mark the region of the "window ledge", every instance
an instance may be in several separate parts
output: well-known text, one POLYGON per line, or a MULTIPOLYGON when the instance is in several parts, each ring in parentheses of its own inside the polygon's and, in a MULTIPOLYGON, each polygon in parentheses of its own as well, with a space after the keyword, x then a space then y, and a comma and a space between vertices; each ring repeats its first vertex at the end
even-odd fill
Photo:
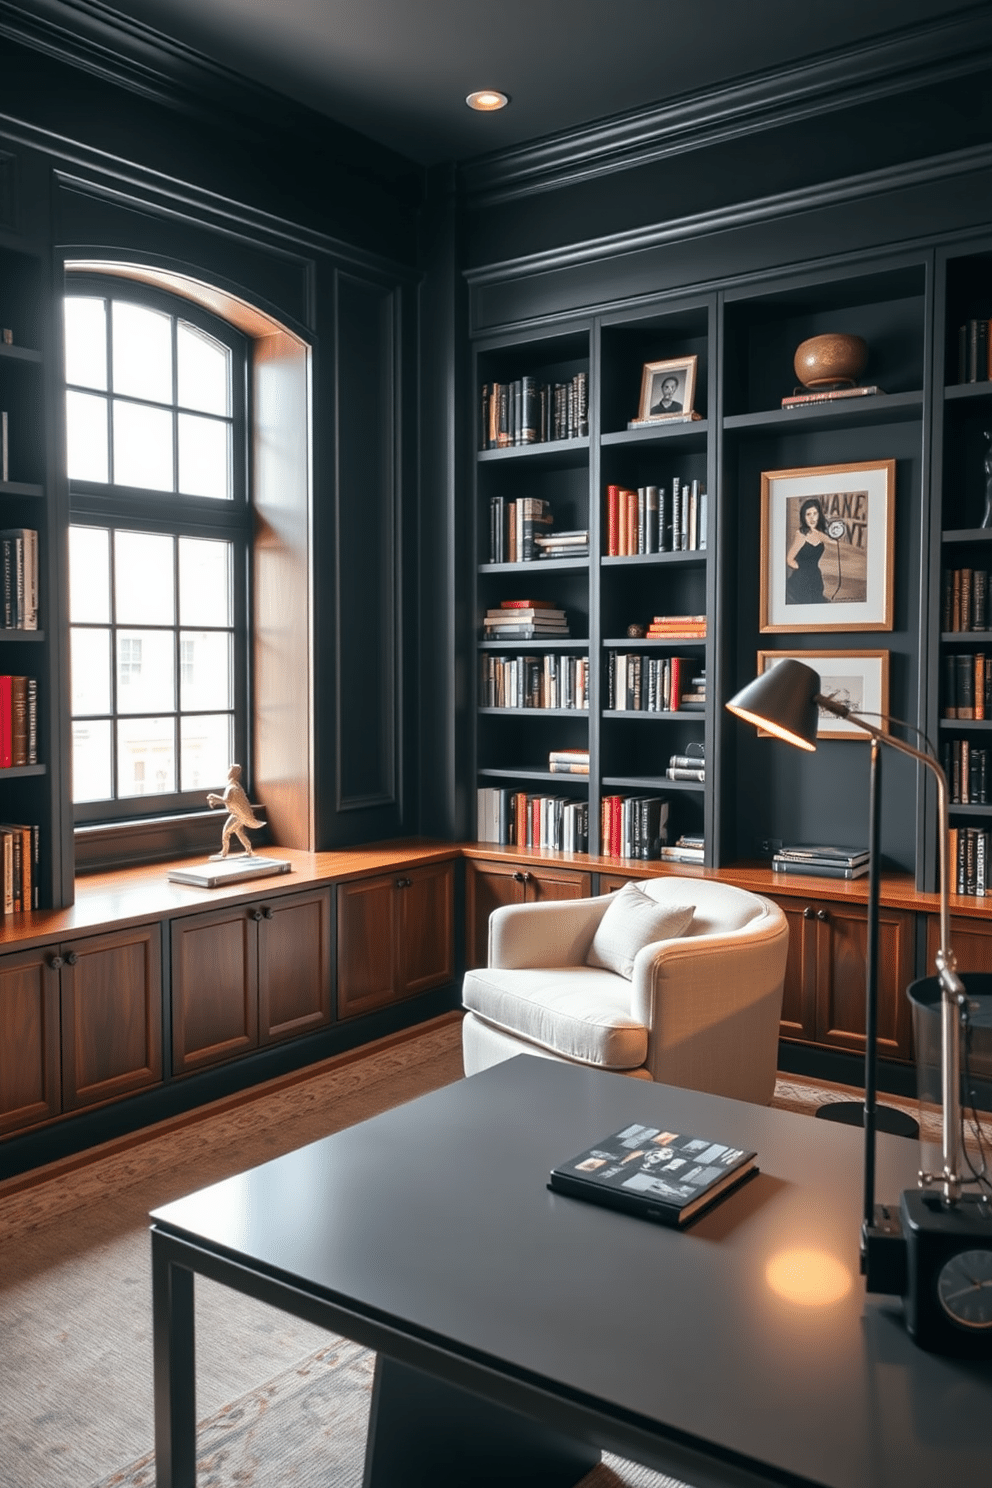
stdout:
MULTIPOLYGON (((80 875, 151 863, 220 850, 221 834, 225 813, 220 809, 124 821, 77 825, 74 830, 76 873, 80 875)), ((253 847, 269 846, 270 834, 267 830, 252 837, 253 847)), ((253 810, 257 816, 265 810, 260 804, 254 804, 253 810)))

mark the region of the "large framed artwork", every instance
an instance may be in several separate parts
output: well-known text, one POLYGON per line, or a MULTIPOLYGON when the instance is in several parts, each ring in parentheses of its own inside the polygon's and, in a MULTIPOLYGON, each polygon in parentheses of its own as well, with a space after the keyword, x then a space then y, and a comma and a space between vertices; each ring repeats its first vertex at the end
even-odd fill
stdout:
POLYGON ((893 628, 895 459, 765 472, 761 475, 761 537, 760 632, 886 631, 893 628))
MULTIPOLYGON (((762 651, 758 652, 757 669, 759 675, 778 662, 788 657, 804 663, 819 673, 821 680, 821 693, 849 706, 883 729, 887 727, 878 716, 888 714, 889 678, 889 652, 885 650, 852 651, 846 650, 804 650, 800 651, 762 651)), ((840 718, 820 708, 817 721, 817 739, 869 739, 869 735, 851 720, 840 718)))

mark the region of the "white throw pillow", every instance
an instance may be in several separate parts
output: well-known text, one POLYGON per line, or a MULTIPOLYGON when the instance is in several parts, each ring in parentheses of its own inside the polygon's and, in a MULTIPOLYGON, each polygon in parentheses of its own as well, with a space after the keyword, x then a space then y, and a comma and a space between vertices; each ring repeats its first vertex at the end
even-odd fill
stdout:
POLYGON ((632 978, 634 958, 643 947, 656 941, 678 938, 686 931, 693 917, 695 906, 662 904, 643 892, 636 884, 630 883, 614 895, 598 926, 586 958, 588 965, 611 971, 629 980, 632 978))

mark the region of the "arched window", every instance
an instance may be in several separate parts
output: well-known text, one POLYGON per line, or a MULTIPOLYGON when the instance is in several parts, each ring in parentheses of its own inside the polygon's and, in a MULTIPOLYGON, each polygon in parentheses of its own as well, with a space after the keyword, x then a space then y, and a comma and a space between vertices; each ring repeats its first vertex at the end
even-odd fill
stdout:
POLYGON ((70 511, 70 597, 73 793, 77 822, 100 821, 204 807, 205 792, 223 786, 231 761, 247 761, 250 511, 247 474, 248 344, 240 332, 192 303, 143 284, 82 274, 68 278, 65 303, 66 418, 70 511))

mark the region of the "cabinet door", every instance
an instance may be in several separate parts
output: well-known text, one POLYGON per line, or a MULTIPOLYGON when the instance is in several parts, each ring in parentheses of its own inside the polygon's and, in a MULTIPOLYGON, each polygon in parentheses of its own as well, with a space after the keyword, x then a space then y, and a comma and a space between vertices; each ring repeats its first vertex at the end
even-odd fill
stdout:
POLYGON ((160 932, 158 926, 145 926, 70 943, 61 947, 62 1047, 63 1109, 69 1111, 147 1087, 162 1079, 162 996, 160 932))
POLYGON ((454 943, 454 863, 446 862, 413 869, 398 876, 396 924, 396 997, 405 998, 450 981, 453 975, 454 943))
POLYGON ((619 891, 629 883, 636 882, 636 878, 609 873, 599 873, 598 878, 598 891, 600 895, 611 894, 619 891))
POLYGON ((0 957, 0 1132, 8 1132, 57 1116, 61 1110, 59 1068, 59 971, 51 967, 48 959, 57 955, 57 948, 51 947, 0 957))
POLYGON ((801 899, 781 897, 773 899, 786 915, 789 931, 789 943, 784 985, 780 1033, 783 1038, 813 1042, 816 1037, 816 986, 817 968, 815 922, 816 908, 801 899))
MULTIPOLYGON (((867 910, 835 902, 816 905, 817 1007, 817 1042, 863 1054, 865 1045, 865 1023, 867 910)), ((878 1051, 881 1058, 912 1059, 911 1017, 906 988, 913 978, 914 918, 911 913, 883 908, 880 913, 878 968, 878 1051)))
POLYGON ((398 874, 377 876, 339 885, 337 889, 337 931, 338 953, 337 980, 337 1013, 339 1018, 353 1017, 386 1005, 394 999, 394 949, 396 937, 395 921, 397 892, 394 881, 398 874))
MULTIPOLYGON (((950 923, 950 943, 956 958, 958 971, 992 973, 992 923, 975 917, 967 916, 952 916, 950 923)), ((931 915, 927 917, 927 940, 926 963, 923 974, 929 976, 936 975, 935 959, 940 943, 940 927, 939 916, 931 915)))
POLYGON ((581 899, 591 895, 591 873, 574 870, 550 868, 542 864, 538 867, 530 867, 524 870, 526 898, 528 902, 581 899))
POLYGON ((302 1034, 331 1022, 330 894, 327 890, 291 897, 261 906, 262 918, 258 923, 258 974, 259 1040, 262 1044, 302 1034))
POLYGON ((250 907, 241 906, 176 920, 171 925, 172 963, 173 1072, 180 1073, 229 1059, 257 1046, 258 1012, 257 983, 257 932, 250 907))
POLYGON ((509 862, 466 860, 466 968, 483 967, 488 963, 488 928, 491 912, 504 905, 524 902, 526 886, 522 870, 509 862))

